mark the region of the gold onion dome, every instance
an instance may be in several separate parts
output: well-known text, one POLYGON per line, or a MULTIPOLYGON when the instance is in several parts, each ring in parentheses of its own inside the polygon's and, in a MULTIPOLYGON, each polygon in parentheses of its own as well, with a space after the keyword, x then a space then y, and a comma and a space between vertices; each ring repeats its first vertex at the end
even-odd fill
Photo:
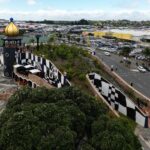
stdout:
POLYGON ((6 26, 5 31, 5 35, 10 37, 14 37, 19 35, 19 28, 14 24, 13 19, 14 18, 10 18, 10 23, 6 26))

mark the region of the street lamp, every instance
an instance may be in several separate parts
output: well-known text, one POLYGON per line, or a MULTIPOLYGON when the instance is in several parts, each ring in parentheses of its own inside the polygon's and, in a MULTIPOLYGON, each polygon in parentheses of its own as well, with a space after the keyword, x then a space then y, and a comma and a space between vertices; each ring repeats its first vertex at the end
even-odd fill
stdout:
POLYGON ((36 34, 35 36, 37 41, 37 49, 39 52, 39 40, 41 36, 40 34, 36 34))

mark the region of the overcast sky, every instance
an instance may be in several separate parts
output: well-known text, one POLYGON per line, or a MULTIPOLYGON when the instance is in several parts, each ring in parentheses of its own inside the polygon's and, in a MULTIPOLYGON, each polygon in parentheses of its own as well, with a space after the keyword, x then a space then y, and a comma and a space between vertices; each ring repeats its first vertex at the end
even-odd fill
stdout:
POLYGON ((41 20, 45 19, 54 20, 78 20, 84 18, 84 19, 97 20, 119 19, 140 20, 150 20, 150 0, 0 0, 0 18, 3 19, 8 19, 12 17, 16 20, 41 20))

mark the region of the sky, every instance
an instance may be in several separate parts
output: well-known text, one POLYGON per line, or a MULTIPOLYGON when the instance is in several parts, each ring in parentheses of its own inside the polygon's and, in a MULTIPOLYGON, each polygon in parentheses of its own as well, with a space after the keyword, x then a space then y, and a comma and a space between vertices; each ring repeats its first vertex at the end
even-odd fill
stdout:
POLYGON ((83 19, 94 20, 116 20, 120 19, 137 20, 137 21, 142 20, 150 20, 150 0, 0 0, 0 19, 8 19, 12 17, 16 20, 45 20, 43 19, 52 20, 79 20, 85 18, 83 19))

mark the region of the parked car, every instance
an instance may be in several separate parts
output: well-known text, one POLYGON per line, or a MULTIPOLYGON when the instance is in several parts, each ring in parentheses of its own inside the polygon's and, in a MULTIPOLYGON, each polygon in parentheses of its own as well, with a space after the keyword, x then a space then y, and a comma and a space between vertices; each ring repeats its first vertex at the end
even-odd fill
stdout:
POLYGON ((140 72, 146 72, 146 69, 143 68, 145 67, 139 66, 137 67, 140 72))
POLYGON ((145 56, 137 56, 137 59, 140 60, 144 60, 145 58, 145 56))
POLYGON ((127 59, 127 57, 123 57, 123 61, 126 61, 127 59))
POLYGON ((144 66, 142 67, 148 71, 150 71, 150 67, 146 66, 144 66))
POLYGON ((110 53, 109 52, 105 52, 103 53, 107 56, 110 56, 110 53))

